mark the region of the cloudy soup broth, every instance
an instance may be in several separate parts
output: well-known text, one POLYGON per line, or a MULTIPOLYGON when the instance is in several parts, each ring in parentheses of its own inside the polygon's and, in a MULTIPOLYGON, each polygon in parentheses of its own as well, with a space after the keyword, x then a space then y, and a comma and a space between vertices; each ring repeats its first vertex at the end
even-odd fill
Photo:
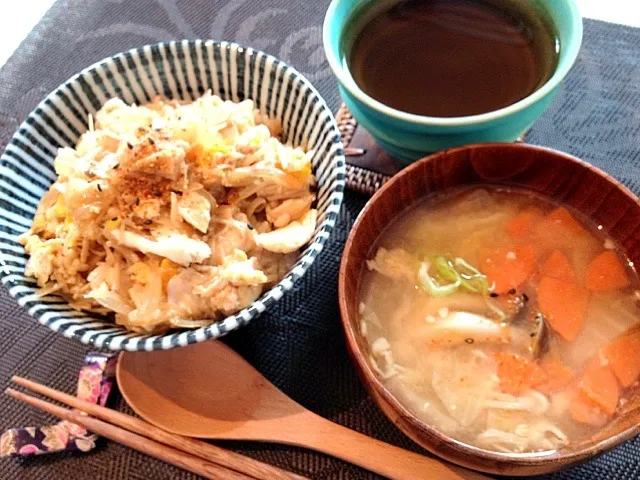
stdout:
POLYGON ((361 332, 369 346, 371 367, 403 405, 429 425, 458 440, 488 450, 504 452, 533 452, 554 450, 578 444, 613 419, 637 387, 640 370, 640 319, 638 305, 638 277, 623 251, 607 234, 575 211, 523 190, 476 187, 442 197, 430 198, 401 214, 380 236, 365 266, 359 307, 361 332))

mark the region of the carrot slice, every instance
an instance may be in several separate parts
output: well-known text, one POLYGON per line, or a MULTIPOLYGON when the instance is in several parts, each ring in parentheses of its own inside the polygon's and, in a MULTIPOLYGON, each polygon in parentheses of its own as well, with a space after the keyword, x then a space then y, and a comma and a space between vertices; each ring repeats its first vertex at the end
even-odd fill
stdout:
POLYGON ((603 366, 599 358, 596 357, 588 363, 578 383, 578 388, 583 392, 607 414, 613 414, 617 408, 620 392, 620 387, 615 375, 609 366, 603 366))
POLYGON ((538 300, 541 311, 545 316, 552 328, 568 341, 573 341, 580 331, 585 319, 588 301, 588 291, 575 283, 546 276, 540 281, 538 289, 538 300))
POLYGON ((497 374, 500 380, 500 385, 503 392, 516 395, 521 393, 529 389, 534 385, 544 383, 546 379, 546 373, 540 368, 538 364, 522 356, 510 353, 500 352, 493 356, 497 363, 497 374))
POLYGON ((490 250, 485 250, 481 252, 481 270, 487 277, 489 284, 494 286, 492 291, 496 293, 505 293, 511 289, 516 288, 525 281, 534 270, 536 260, 535 249, 530 245, 522 245, 520 246, 506 247, 490 250))
POLYGON ((585 275, 585 285, 587 289, 597 292, 611 291, 626 287, 630 284, 629 278, 622 264, 614 251, 606 250, 594 258, 587 268, 585 275))
POLYGON ((568 259, 561 251, 555 250, 541 267, 541 272, 543 275, 563 280, 572 281, 576 278, 572 267, 568 259))
POLYGON ((629 387, 640 375, 640 331, 636 330, 635 331, 624 334, 614 340, 602 349, 601 354, 608 362, 609 366, 623 387, 629 387))
POLYGON ((545 220, 553 224, 562 226, 576 234, 584 234, 588 233, 585 229, 580 222, 577 221, 565 207, 559 207, 548 214, 545 220))
POLYGON ((602 426, 607 422, 608 418, 605 412, 583 392, 578 389, 570 402, 569 409, 571 416, 576 422, 597 426, 602 426))
POLYGON ((542 218, 542 214, 540 210, 535 208, 532 208, 519 213, 510 219, 507 223, 506 230, 509 235, 514 238, 521 239, 532 233, 535 224, 542 218))
POLYGON ((546 375, 544 382, 532 385, 538 390, 547 394, 559 391, 563 389, 573 381, 573 372, 557 358, 554 358, 543 361, 541 367, 546 375))

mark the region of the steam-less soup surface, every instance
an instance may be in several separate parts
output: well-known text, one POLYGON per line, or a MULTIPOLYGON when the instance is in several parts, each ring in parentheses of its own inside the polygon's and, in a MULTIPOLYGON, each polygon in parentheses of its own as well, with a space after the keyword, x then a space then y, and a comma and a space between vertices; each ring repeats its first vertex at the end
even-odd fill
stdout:
POLYGON ((611 420, 626 402, 640 374, 640 317, 638 307, 638 277, 623 251, 600 229, 571 210, 524 191, 477 187, 444 198, 427 200, 403 214, 382 233, 366 265, 360 301, 360 330, 370 346, 370 364, 398 400, 426 423, 463 442, 493 451, 522 452, 555 450, 581 442, 611 420))

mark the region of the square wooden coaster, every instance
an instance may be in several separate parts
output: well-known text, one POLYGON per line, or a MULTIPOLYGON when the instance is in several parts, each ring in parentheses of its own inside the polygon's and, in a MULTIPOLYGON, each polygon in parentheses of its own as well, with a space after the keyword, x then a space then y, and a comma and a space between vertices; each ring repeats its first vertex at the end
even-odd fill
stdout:
MULTIPOLYGON (((359 125, 346 106, 342 104, 337 113, 336 118, 345 148, 347 179, 347 188, 366 194, 372 195, 389 179, 408 164, 396 159, 388 154, 377 145, 371 135, 364 128, 359 125)), ((524 141, 524 135, 518 139, 519 143, 524 141)))

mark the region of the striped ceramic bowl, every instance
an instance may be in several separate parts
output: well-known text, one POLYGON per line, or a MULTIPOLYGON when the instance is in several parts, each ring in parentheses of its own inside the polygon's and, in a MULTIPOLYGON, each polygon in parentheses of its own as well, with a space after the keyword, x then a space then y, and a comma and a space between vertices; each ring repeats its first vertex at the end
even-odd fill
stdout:
POLYGON ((63 335, 97 347, 115 350, 144 351, 173 348, 218 337, 247 323, 281 298, 306 271, 323 248, 338 216, 344 189, 345 165, 339 131, 330 110, 313 86, 296 70, 267 54, 232 43, 197 40, 154 44, 125 52, 99 62, 71 78, 42 101, 15 133, 0 159, 0 270, 3 284, 25 309, 42 324, 63 335), (318 182, 317 203, 319 221, 314 237, 295 265, 281 281, 252 304, 236 314, 209 326, 193 330, 176 331, 165 335, 143 335, 130 332, 106 319, 72 309, 64 300, 54 295, 40 296, 34 280, 24 276, 26 253, 16 238, 29 228, 39 200, 56 177, 52 163, 60 146, 74 146, 81 134, 88 129, 88 113, 95 113, 109 98, 119 97, 128 103, 146 103, 159 94, 170 98, 193 99, 207 91, 237 102, 247 98, 253 99, 261 112, 277 118, 283 123, 284 140, 314 150, 313 169, 318 182))

